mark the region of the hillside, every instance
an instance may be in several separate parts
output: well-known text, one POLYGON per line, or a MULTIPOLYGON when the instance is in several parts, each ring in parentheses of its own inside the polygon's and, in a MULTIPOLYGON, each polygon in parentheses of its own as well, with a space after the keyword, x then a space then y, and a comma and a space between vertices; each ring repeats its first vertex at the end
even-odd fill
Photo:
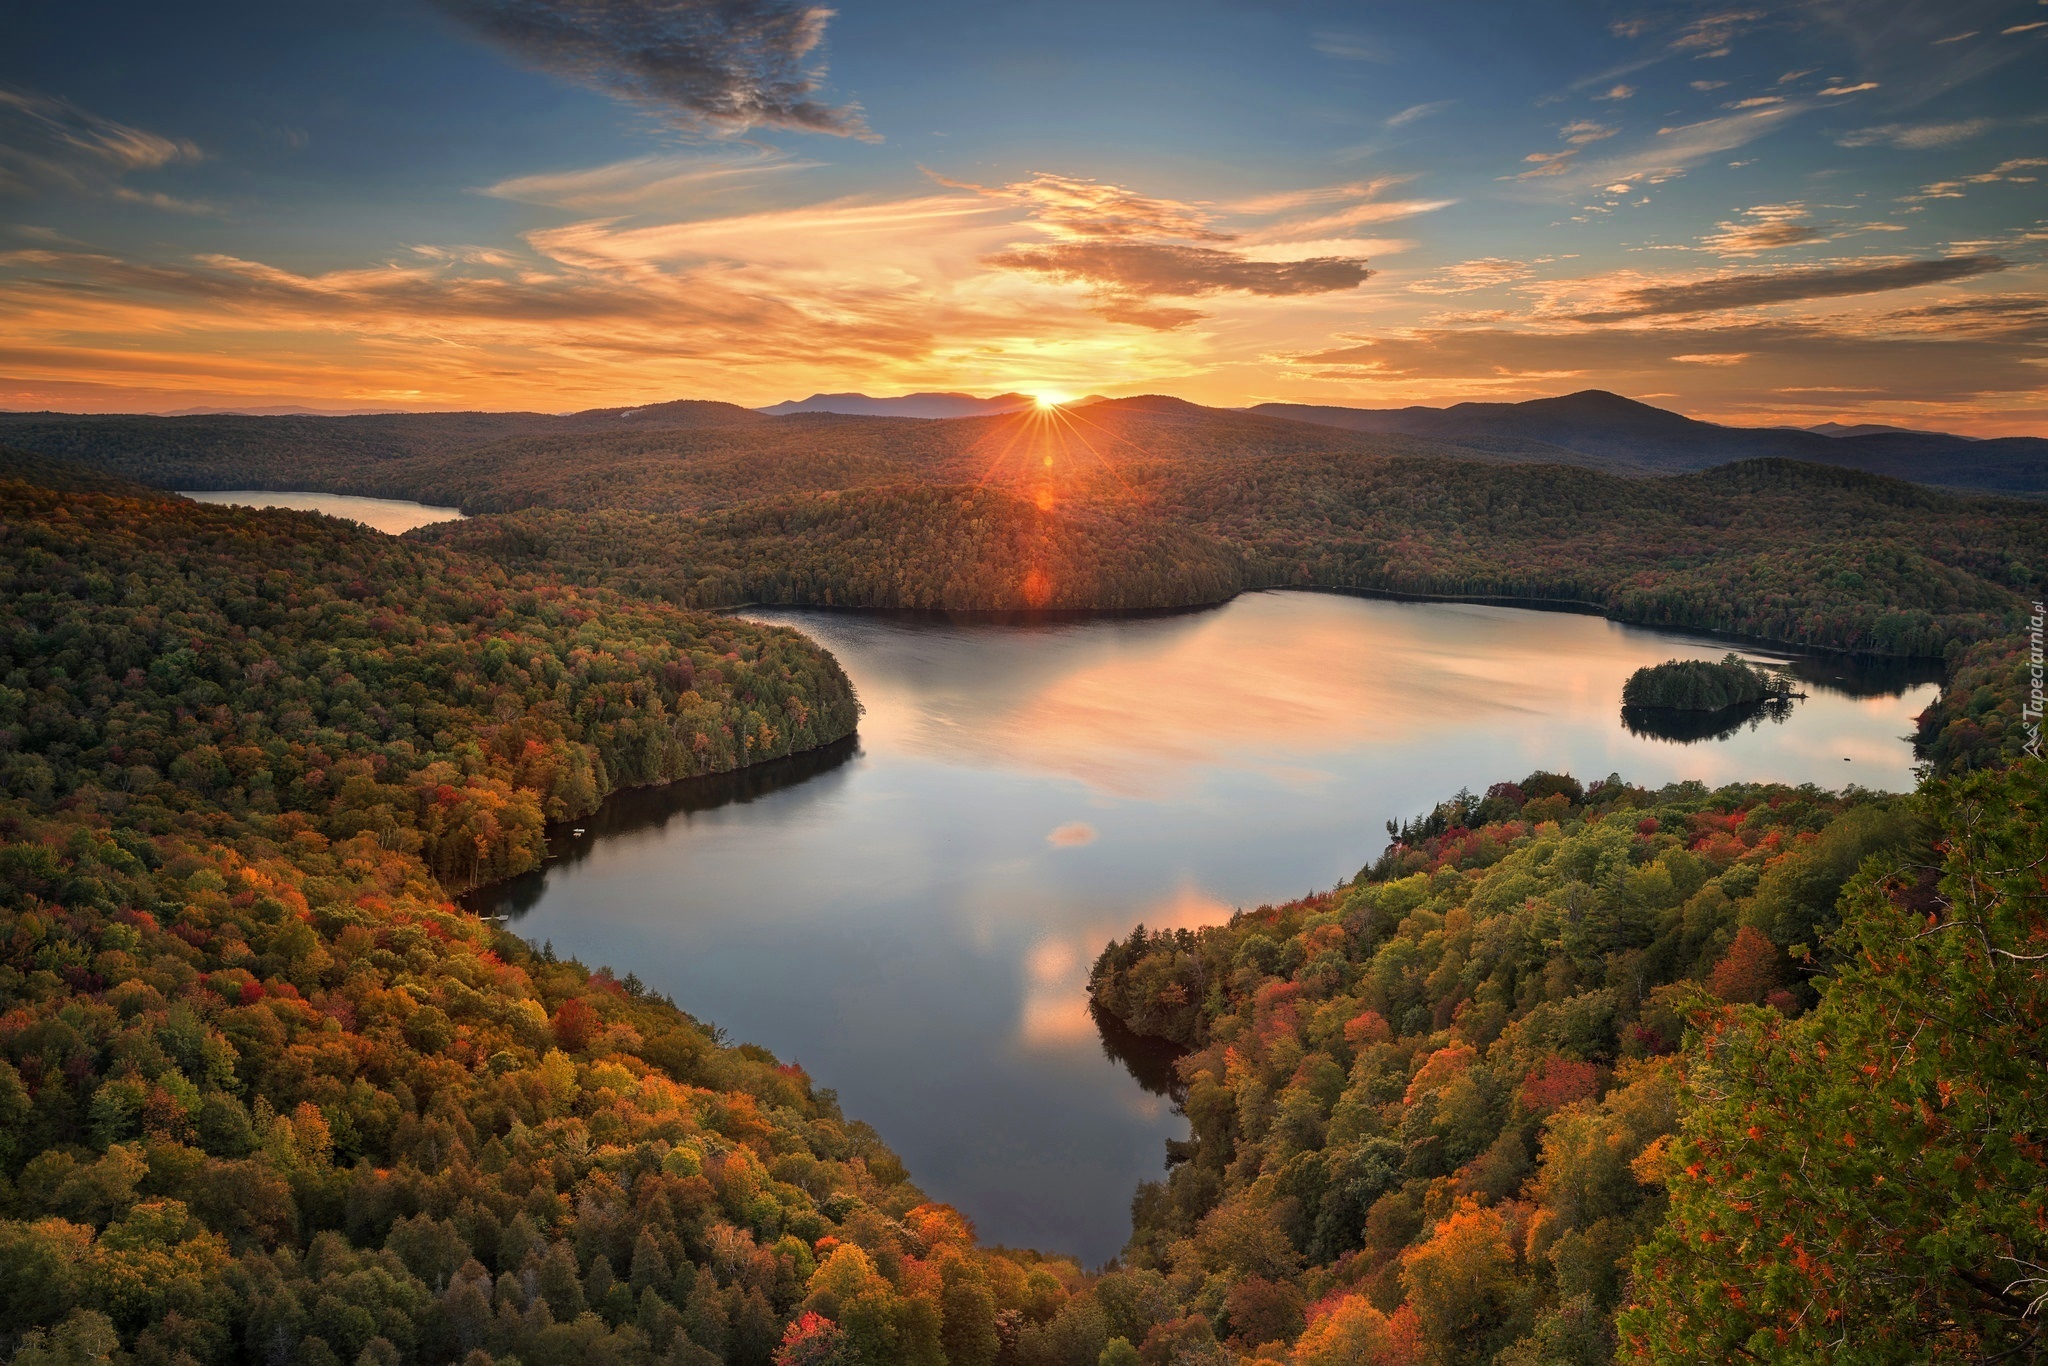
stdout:
POLYGON ((1095 1005, 1127 1029, 1186 1048, 1174 1069, 1193 1136, 1170 1149, 1171 1176, 1139 1194, 1128 1264, 1160 1271, 1186 1307, 1259 1356, 1303 1363, 1511 1363, 1516 1366, 1744 1360, 1959 1362, 2032 1358, 2026 1299, 1997 1296, 2007 1266, 2048 1256, 2041 1228, 2040 1096, 2021 1074, 2048 1026, 2039 973, 2024 959, 2048 932, 2034 873, 2047 849, 2038 764, 1901 799, 1689 783, 1655 791, 1541 774, 1452 800, 1403 830, 1379 861, 1332 894, 1237 914, 1225 927, 1133 935, 1104 949, 1090 980, 1095 1005))
POLYGON ((53 803, 93 794, 197 816, 217 808, 290 822, 327 841, 383 830, 454 888, 515 874, 540 862, 543 822, 586 813, 613 790, 717 771, 827 743, 851 732, 857 712, 849 684, 835 662, 800 635, 569 587, 310 514, 250 511, 117 488, 53 488, 37 481, 36 462, 0 454, 0 724, 9 740, 0 759, 0 788, 53 803))
POLYGON ((1764 462, 1648 481, 1551 466, 1275 451, 1258 458, 1218 453, 1173 461, 1136 459, 1034 476, 1028 460, 976 487, 876 488, 748 500, 710 516, 622 510, 528 512, 424 528, 419 537, 703 607, 753 601, 1002 611, 1032 605, 1025 584, 1040 584, 1046 607, 1163 607, 1223 599, 1244 588, 1297 586, 1572 603, 1627 621, 1728 631, 1785 643, 1888 654, 1942 655, 1949 640, 2000 634, 2037 581, 2030 550, 2048 536, 2048 509, 2033 503, 1972 500, 1824 467, 1764 462))
POLYGON ((1833 429, 1737 428, 1699 421, 1602 391, 1590 391, 1517 403, 1463 403, 1444 408, 1364 409, 1282 403, 1258 404, 1249 411, 1358 431, 1423 436, 1473 446, 1496 440, 1541 441, 1618 471, 1684 471, 1755 458, 1781 458, 1835 465, 1949 488, 2016 493, 2048 493, 2048 439, 2000 438, 1989 441, 1876 426, 1833 429))
POLYGON ((418 467, 432 468, 436 460, 517 437, 588 438, 766 423, 767 419, 734 404, 682 400, 640 408, 594 410, 562 416, 532 413, 395 413, 337 417, 212 415, 170 417, 0 413, 0 444, 88 466, 137 483, 163 489, 285 488, 409 497, 407 480, 418 467))

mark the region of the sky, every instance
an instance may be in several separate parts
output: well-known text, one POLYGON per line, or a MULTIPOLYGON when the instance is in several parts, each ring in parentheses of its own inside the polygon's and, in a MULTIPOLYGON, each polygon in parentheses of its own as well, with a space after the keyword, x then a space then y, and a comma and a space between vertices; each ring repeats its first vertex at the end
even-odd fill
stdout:
POLYGON ((296 403, 320 409, 576 409, 705 397, 759 406, 824 390, 1173 394, 1218 406, 1282 400, 1377 407, 1534 397, 1600 387, 1711 420, 1752 423, 1889 422, 1983 435, 2048 433, 2048 0, 1763 0, 1737 4, 1528 3, 1524 0, 1107 0, 961 4, 956 0, 846 0, 838 10, 783 0, 353 0, 348 6, 71 0, 0 10, 0 408, 127 412, 296 403))

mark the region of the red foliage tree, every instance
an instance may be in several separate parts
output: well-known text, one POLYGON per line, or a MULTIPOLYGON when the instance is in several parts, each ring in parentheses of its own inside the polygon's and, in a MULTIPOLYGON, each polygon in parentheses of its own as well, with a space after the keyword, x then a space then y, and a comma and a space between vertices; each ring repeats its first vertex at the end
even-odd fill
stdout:
POLYGON ((596 1012, 581 998, 572 997, 562 1002, 554 1014, 552 1024, 554 1036, 558 1046, 570 1053, 584 1050, 601 1025, 596 1012))
POLYGON ((1740 928, 1734 941, 1712 972, 1709 983, 1710 989, 1723 1000, 1732 1003, 1759 1004, 1779 981, 1778 948, 1764 933, 1746 924, 1740 928))
POLYGON ((1523 1113, 1534 1115, 1547 1114, 1580 1100, 1597 1097, 1599 1090, 1599 1069, 1592 1064, 1552 1054, 1526 1074, 1517 1100, 1523 1113))

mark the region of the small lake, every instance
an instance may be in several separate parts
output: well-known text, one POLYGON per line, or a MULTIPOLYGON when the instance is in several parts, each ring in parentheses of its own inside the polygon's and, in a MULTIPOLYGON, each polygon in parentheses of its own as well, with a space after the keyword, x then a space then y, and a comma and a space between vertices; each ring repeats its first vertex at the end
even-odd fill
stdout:
POLYGON ((1341 883, 1382 851, 1385 821, 1419 814, 1456 792, 1544 769, 1648 783, 1761 779, 1905 790, 1914 782, 1907 734, 1936 691, 1930 666, 1856 678, 1814 660, 1797 664, 1809 695, 1789 715, 1688 744, 1631 732, 1618 715, 1622 682, 1635 667, 1674 658, 1720 658, 1729 645, 1560 613, 1272 591, 1189 615, 1020 626, 811 611, 749 613, 805 632, 836 653, 867 708, 857 740, 748 773, 620 796, 557 847, 559 861, 484 898, 527 938, 640 977, 697 1016, 802 1064, 899 1152, 922 1188, 968 1213, 985 1239, 1075 1253, 1094 1265, 1121 1249, 1136 1183, 1163 1175, 1163 1141, 1186 1133, 1169 1100, 1112 1057, 1085 1004, 1085 974, 1104 942, 1134 926, 1191 926, 1341 883))
POLYGON ((179 490, 181 496, 203 503, 316 512, 356 522, 375 530, 395 535, 426 525, 465 518, 458 508, 426 505, 414 501, 312 492, 253 490, 202 491, 179 490))

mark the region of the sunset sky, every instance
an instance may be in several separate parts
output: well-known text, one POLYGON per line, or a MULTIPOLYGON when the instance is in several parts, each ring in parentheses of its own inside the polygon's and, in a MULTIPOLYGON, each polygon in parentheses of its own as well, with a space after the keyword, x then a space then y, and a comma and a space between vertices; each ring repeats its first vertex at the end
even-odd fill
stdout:
POLYGON ((826 389, 1171 393, 1215 405, 1280 400, 1387 406, 1610 389, 1699 416, 1736 421, 1882 420, 1987 434, 2048 430, 2048 0, 1775 0, 1721 5, 1153 0, 991 4, 849 0, 838 11, 770 0, 359 0, 346 6, 70 0, 0 14, 0 408, 108 411, 296 403, 322 408, 586 408, 701 396, 761 405, 826 389))

